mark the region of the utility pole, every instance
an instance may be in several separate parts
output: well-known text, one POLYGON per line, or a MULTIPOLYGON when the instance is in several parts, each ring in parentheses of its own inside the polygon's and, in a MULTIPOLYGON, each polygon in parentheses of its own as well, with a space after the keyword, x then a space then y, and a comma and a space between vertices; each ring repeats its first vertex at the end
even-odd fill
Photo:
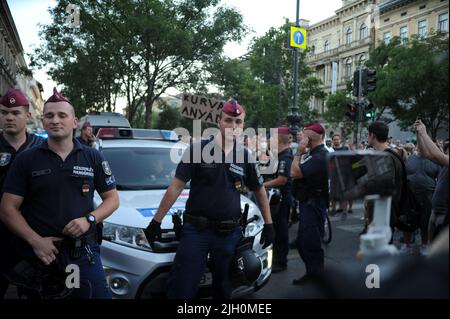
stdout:
MULTIPOLYGON (((297 48, 293 48, 294 52, 294 85, 292 102, 292 106, 287 118, 290 125, 290 130, 293 136, 293 140, 296 141, 297 135, 302 118, 298 111, 297 103, 298 83, 298 71, 299 49, 297 48)), ((296 21, 295 26, 300 28, 300 20, 299 16, 300 0, 297 0, 296 15, 296 21)))
POLYGON ((362 65, 360 65, 359 68, 359 74, 358 79, 359 77, 358 86, 358 94, 356 106, 357 110, 357 120, 355 121, 354 128, 354 141, 355 149, 359 149, 358 143, 358 139, 359 123, 362 122, 363 118, 362 99, 362 65))

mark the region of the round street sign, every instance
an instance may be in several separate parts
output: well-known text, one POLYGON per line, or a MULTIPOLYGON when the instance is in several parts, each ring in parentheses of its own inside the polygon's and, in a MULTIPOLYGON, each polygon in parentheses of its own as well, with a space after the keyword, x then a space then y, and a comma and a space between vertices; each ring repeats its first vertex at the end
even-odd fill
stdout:
POLYGON ((290 46, 293 47, 299 48, 306 49, 307 38, 306 29, 300 28, 299 27, 291 26, 290 31, 290 46))

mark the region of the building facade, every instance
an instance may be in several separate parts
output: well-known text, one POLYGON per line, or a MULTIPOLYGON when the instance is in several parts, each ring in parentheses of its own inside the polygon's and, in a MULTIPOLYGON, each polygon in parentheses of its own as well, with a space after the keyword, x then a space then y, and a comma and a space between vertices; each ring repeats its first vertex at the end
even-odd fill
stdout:
MULTIPOLYGON (((308 56, 306 62, 314 70, 316 77, 322 80, 323 84, 323 90, 328 94, 345 89, 347 82, 351 80, 353 75, 354 70, 368 59, 369 50, 375 43, 371 13, 373 8, 373 0, 342 0, 343 6, 336 11, 336 15, 327 19, 310 26, 308 31, 309 45, 311 48, 311 52, 308 56)), ((325 100, 318 98, 313 98, 309 107, 321 113, 325 111, 325 100)))
POLYGON ((6 0, 0 0, 0 95, 5 93, 9 88, 14 87, 20 89, 27 97, 30 102, 30 111, 32 116, 27 124, 30 130, 41 127, 41 119, 43 107, 43 99, 41 93, 43 89, 41 84, 35 80, 29 72, 27 66, 24 56, 24 51, 14 22, 6 0))
MULTIPOLYGON (((308 40, 311 51, 306 60, 307 64, 314 70, 316 77, 322 80, 324 93, 331 94, 339 90, 345 90, 348 82, 352 81, 354 71, 368 59, 370 49, 378 45, 383 41, 387 42, 395 36, 406 39, 415 34, 426 36, 438 30, 448 33, 448 22, 449 0, 342 0, 342 7, 335 11, 335 15, 329 18, 312 25, 308 29, 308 40)), ((402 132, 395 122, 390 124, 390 131, 393 137, 406 140, 411 138, 411 132, 402 132)), ((310 109, 323 113, 326 109, 325 99, 313 98, 310 103, 310 109)), ((327 127, 330 131, 335 128, 327 127)))
POLYGON ((379 26, 376 31, 376 44, 383 42, 388 43, 395 35, 405 41, 413 35, 424 37, 437 31, 448 32, 448 24, 449 0, 382 0, 379 5, 379 26))

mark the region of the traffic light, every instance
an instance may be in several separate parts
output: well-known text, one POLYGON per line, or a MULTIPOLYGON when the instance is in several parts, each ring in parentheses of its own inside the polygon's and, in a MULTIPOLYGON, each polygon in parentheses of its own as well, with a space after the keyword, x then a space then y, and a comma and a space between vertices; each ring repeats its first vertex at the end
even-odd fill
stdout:
POLYGON ((346 116, 350 118, 350 120, 354 122, 357 121, 358 117, 358 110, 355 104, 348 103, 350 104, 347 104, 349 111, 345 113, 346 116))
POLYGON ((368 103, 370 104, 366 105, 364 112, 364 119, 367 120, 373 120, 375 117, 375 107, 373 103, 368 103))
POLYGON ((359 70, 356 70, 353 75, 353 96, 358 97, 359 91, 359 78, 360 74, 359 70))
POLYGON ((376 75, 376 70, 365 69, 363 70, 362 71, 362 95, 366 97, 369 92, 372 92, 376 90, 376 80, 377 82, 376 75))

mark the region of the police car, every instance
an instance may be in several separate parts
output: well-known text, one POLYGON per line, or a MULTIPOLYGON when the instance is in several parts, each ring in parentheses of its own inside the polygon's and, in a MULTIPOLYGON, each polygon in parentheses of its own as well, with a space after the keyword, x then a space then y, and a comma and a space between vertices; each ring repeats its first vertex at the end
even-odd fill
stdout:
MULTIPOLYGON (((99 145, 101 151, 109 162, 115 178, 120 199, 120 207, 109 217, 104 222, 101 256, 110 289, 115 298, 155 298, 164 296, 166 280, 172 264, 178 244, 173 218, 184 211, 189 192, 188 188, 184 190, 162 222, 163 235, 161 240, 151 248, 143 232, 153 217, 165 192, 174 176, 177 164, 187 145, 179 141, 174 131, 158 130, 126 129, 107 128, 101 130, 98 135, 101 139, 99 145)), ((243 297, 261 288, 268 280, 271 274, 272 256, 271 247, 263 249, 259 242, 263 226, 263 219, 257 206, 246 197, 241 196, 241 207, 248 203, 248 220, 251 221, 245 229, 245 237, 254 237, 253 252, 261 266, 254 282, 236 282, 233 297, 243 297)), ((212 280, 211 273, 207 269, 200 283, 199 297, 209 297, 212 280)), ((95 200, 97 205, 102 201, 96 193, 95 200)), ((244 267, 242 261, 236 266, 244 267)))

